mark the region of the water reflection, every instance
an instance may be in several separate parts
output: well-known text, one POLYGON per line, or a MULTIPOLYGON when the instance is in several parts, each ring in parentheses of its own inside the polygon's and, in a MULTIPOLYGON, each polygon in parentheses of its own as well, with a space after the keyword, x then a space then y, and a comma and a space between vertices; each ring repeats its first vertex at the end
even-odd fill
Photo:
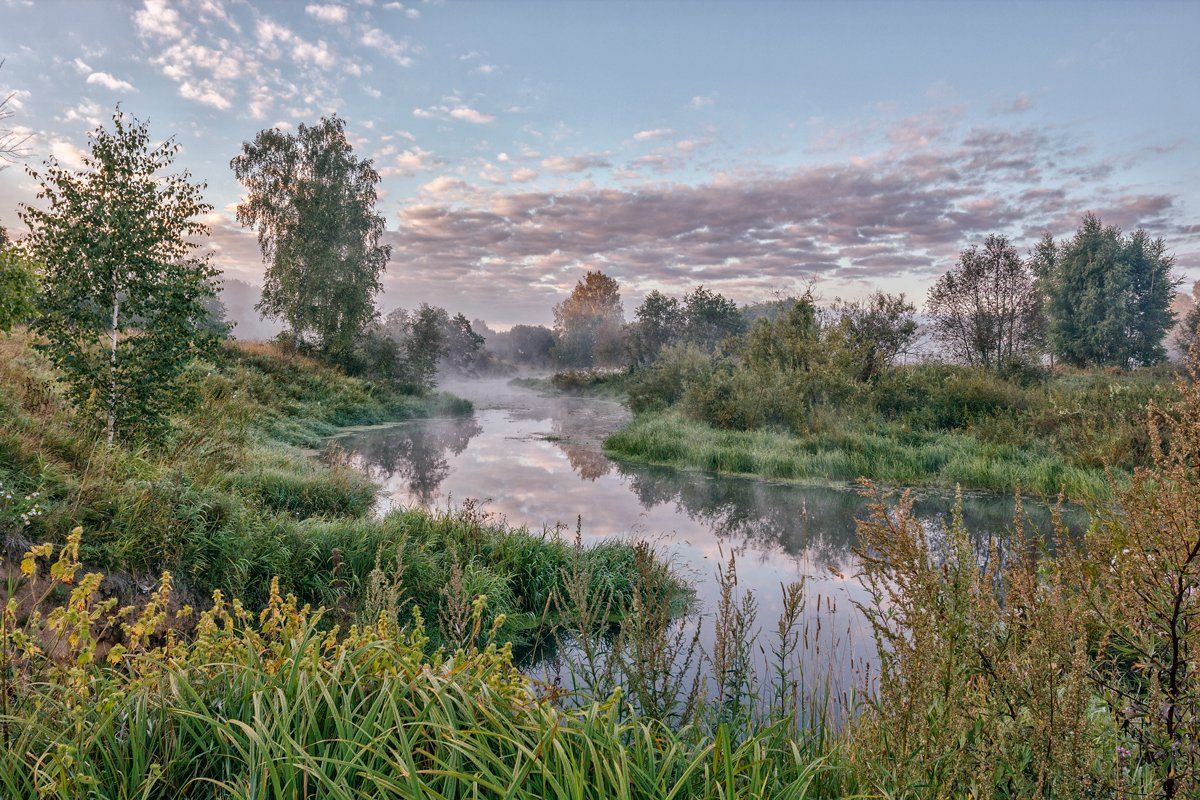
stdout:
POLYGON ((482 433, 482 428, 474 418, 424 420, 420 423, 359 432, 338 438, 336 444, 347 449, 352 454, 355 464, 372 480, 387 485, 403 486, 405 491, 416 503, 427 506, 439 498, 441 485, 450 473, 450 458, 464 452, 472 438, 482 433))
MULTIPOLYGON (((702 615, 710 615, 717 602, 716 570, 731 552, 737 555, 740 588, 756 592, 762 628, 771 629, 781 608, 780 585, 805 579, 809 598, 803 624, 824 627, 830 645, 818 656, 834 667, 844 687, 853 683, 855 668, 873 660, 873 643, 855 603, 866 599, 855 580, 855 519, 863 514, 866 501, 853 490, 766 482, 618 462, 604 456, 600 442, 628 417, 620 404, 585 398, 546 397, 493 380, 448 388, 476 402, 476 413, 470 418, 419 420, 340 436, 337 444, 351 453, 354 462, 381 485, 380 511, 397 504, 440 507, 470 499, 485 501, 489 510, 509 522, 536 530, 560 525, 572 531, 579 516, 587 539, 640 536, 658 543, 694 583, 702 615)), ((1002 497, 969 497, 964 500, 963 515, 971 531, 997 534, 1011 527, 1013 500, 1002 497)), ((919 498, 915 511, 933 531, 944 527, 952 502, 951 497, 934 495, 919 498)), ((1038 528, 1049 529, 1049 510, 1029 503, 1025 509, 1038 528)))

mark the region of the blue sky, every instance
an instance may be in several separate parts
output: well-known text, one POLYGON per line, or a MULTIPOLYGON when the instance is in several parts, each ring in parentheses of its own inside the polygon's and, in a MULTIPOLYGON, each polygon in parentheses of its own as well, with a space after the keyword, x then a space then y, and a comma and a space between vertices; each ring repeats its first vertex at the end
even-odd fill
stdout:
MULTIPOLYGON (((1127 229, 1141 225, 1167 239, 1189 281, 1200 274, 1200 3, 974 3, 390 2, 249 3, 233 0, 68 3, 0 0, 0 89, 15 93, 13 124, 30 134, 31 162, 53 155, 69 165, 116 103, 182 143, 181 165, 208 183, 215 262, 230 276, 256 283, 262 273, 253 237, 232 219, 240 188, 227 167, 243 141, 270 125, 292 126, 334 112, 348 119, 355 148, 377 162, 393 258, 385 280, 384 309, 428 300, 501 324, 549 321, 551 307, 588 268, 602 268, 623 282, 627 311, 651 288, 680 292, 700 281, 745 302, 814 282, 822 297, 861 295, 877 287, 920 297, 961 248, 999 231, 1028 246, 1045 230, 1065 236, 1088 209, 1127 229)), ((34 188, 19 164, 0 173, 0 222, 19 234, 16 205, 33 201, 34 188)))

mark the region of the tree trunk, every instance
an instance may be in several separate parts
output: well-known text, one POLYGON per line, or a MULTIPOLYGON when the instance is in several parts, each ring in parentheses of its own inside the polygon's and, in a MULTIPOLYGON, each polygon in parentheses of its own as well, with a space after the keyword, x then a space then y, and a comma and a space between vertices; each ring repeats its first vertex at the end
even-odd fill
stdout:
POLYGON ((117 397, 117 351, 120 302, 118 294, 114 294, 110 335, 110 392, 108 402, 107 425, 106 424, 107 442, 109 447, 113 446, 115 433, 115 417, 117 397))

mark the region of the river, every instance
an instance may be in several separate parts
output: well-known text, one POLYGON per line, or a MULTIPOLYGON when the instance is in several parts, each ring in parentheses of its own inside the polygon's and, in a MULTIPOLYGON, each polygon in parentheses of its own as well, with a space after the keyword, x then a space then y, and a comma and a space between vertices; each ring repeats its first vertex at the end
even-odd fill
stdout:
MULTIPOLYGON (((835 691, 849 690, 874 660, 874 644, 856 603, 867 598, 856 580, 855 519, 863 514, 865 501, 854 489, 801 485, 648 466, 611 459, 602 452, 602 440, 626 421, 630 413, 619 403, 590 397, 550 396, 497 379, 453 383, 442 388, 474 401, 475 413, 467 417, 416 420, 351 432, 338 437, 337 444, 350 454, 352 463, 380 484, 379 512, 394 506, 448 507, 475 499, 503 521, 535 530, 561 528, 564 536, 573 537, 578 519, 586 542, 612 537, 647 539, 656 545, 695 588, 703 643, 710 645, 713 610, 719 597, 715 574, 731 553, 736 559, 739 590, 756 594, 761 631, 772 631, 782 605, 781 584, 805 580, 807 595, 803 626, 813 646, 806 650, 807 670, 829 674, 835 691)), ((1012 498, 971 496, 964 500, 964 519, 972 531, 1001 532, 1012 524, 1012 498)), ((933 532, 944 528, 953 498, 935 494, 920 497, 916 512, 933 532)), ((1038 527, 1049 527, 1049 510, 1029 503, 1025 512, 1038 527)))

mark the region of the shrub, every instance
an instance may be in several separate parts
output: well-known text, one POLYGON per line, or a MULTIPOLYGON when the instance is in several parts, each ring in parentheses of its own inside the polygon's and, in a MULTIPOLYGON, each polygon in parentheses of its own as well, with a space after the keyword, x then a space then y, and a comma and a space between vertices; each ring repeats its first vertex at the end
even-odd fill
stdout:
POLYGON ((1020 387, 982 369, 935 363, 883 371, 872 393, 876 409, 886 417, 917 427, 932 429, 960 429, 991 416, 1015 413, 1026 407, 1028 400, 1020 387))
POLYGON ((628 400, 631 409, 636 413, 649 410, 661 410, 674 404, 682 398, 689 385, 702 384, 709 379, 713 370, 713 358, 710 353, 690 345, 664 347, 657 358, 648 365, 632 372, 627 382, 628 400))

